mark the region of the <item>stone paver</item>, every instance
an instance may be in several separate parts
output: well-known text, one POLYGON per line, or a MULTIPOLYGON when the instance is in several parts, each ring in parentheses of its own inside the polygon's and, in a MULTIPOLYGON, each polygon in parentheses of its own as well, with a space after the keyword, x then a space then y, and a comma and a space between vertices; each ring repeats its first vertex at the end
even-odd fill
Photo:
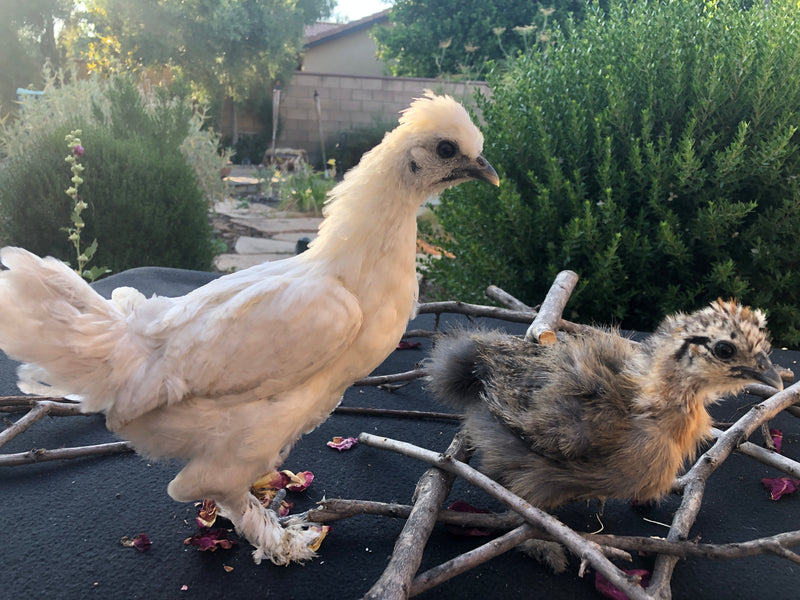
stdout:
POLYGON ((322 217, 299 213, 293 213, 279 210, 273 206, 256 203, 244 204, 234 198, 215 204, 215 212, 228 216, 235 223, 264 233, 264 237, 239 236, 232 252, 220 255, 215 260, 215 266, 217 270, 224 272, 244 269, 263 262, 283 259, 294 254, 297 242, 301 237, 315 238, 322 217))
POLYGON ((289 241, 266 238, 261 238, 244 236, 240 236, 236 241, 234 249, 237 254, 245 255, 262 254, 290 255, 295 253, 296 241, 289 241))

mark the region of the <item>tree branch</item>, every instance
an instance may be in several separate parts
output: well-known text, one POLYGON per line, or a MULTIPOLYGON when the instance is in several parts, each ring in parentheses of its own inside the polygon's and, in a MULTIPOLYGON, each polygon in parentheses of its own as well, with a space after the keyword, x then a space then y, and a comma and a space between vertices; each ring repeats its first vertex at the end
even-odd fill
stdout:
POLYGON ((487 317, 505 320, 510 322, 525 323, 530 323, 535 316, 535 312, 511 310, 502 308, 482 305, 471 304, 458 301, 444 301, 440 302, 423 303, 419 305, 417 314, 433 314, 450 313, 461 314, 473 317, 487 317))
MULTIPOLYGON (((775 452, 761 447, 751 442, 742 442, 736 447, 736 451, 752 458, 763 464, 774 468, 794 477, 800 478, 800 463, 775 452)), ((716 428, 712 428, 711 433, 717 440, 724 432, 716 428)))
MULTIPOLYGON (((707 479, 720 464, 762 423, 772 418, 787 407, 797 402, 800 397, 800 383, 796 383, 754 407, 725 432, 718 437, 716 443, 698 459, 688 472, 678 479, 679 484, 683 486, 684 496, 681 504, 675 514, 667 539, 671 541, 686 539, 699 511, 707 479)), ((669 585, 678 557, 662 555, 657 557, 649 589, 654 597, 665 599, 672 598, 669 585)))
POLYGON ((0 455, 0 467, 9 466, 15 466, 55 460, 62 460, 123 453, 135 452, 133 445, 126 441, 114 442, 94 445, 54 449, 35 449, 21 453, 0 455))
POLYGON ((646 600, 652 597, 605 558, 597 545, 583 539, 552 516, 529 504, 480 472, 446 454, 439 454, 402 442, 361 432, 358 439, 363 444, 379 448, 395 451, 451 472, 489 493, 521 515, 528 523, 542 528, 555 537, 580 558, 582 562, 587 562, 633 600, 646 600))
POLYGON ((525 339, 538 342, 543 345, 556 343, 556 332, 562 319, 562 313, 578 280, 578 275, 572 271, 566 270, 559 273, 550 288, 535 318, 529 327, 525 335, 525 339))
MULTIPOLYGON (((435 467, 428 469, 419 481, 415 494, 416 500, 403 529, 396 541, 392 555, 388 565, 381 576, 364 596, 364 600, 404 600, 409 597, 411 583, 420 565, 424 548, 436 521, 436 517, 442 504, 448 495, 455 477, 435 467)), ((458 432, 445 452, 463 461, 467 454, 467 441, 463 432, 458 432)))

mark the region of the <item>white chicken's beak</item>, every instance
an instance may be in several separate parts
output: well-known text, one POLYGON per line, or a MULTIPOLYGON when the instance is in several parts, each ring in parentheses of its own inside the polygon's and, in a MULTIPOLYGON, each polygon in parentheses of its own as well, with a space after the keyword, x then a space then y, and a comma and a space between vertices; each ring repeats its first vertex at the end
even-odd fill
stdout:
POLYGON ((464 170, 466 175, 472 178, 482 180, 495 186, 499 186, 499 177, 497 173, 490 163, 489 163, 481 153, 475 160, 473 165, 464 170))
POLYGON ((450 182, 451 184, 469 179, 476 179, 484 181, 499 187, 499 177, 495 170, 487 160, 480 153, 475 159, 471 159, 465 156, 461 156, 458 163, 448 176, 441 180, 444 182, 450 182))

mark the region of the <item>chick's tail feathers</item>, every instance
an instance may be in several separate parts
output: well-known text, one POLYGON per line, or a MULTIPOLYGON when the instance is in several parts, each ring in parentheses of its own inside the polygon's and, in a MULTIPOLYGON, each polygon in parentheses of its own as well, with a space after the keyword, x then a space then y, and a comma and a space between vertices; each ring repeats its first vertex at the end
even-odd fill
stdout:
POLYGON ((493 335, 489 332, 481 332, 461 330, 455 330, 444 335, 437 337, 435 345, 425 365, 428 381, 426 387, 441 401, 456 408, 465 408, 472 404, 480 402, 484 386, 481 376, 487 369, 481 358, 479 348, 484 342, 484 338, 493 335))
POLYGON ((127 350, 119 345, 126 340, 127 327, 125 317, 114 305, 95 292, 85 281, 64 263, 53 258, 41 258, 21 248, 6 247, 0 250, 0 259, 7 270, 0 271, 0 347, 11 358, 24 362, 18 372, 20 389, 27 393, 61 395, 76 394, 85 399, 85 410, 92 412, 107 409, 102 403, 111 401, 114 389, 123 373, 125 362, 132 370, 138 354, 129 344, 127 350))

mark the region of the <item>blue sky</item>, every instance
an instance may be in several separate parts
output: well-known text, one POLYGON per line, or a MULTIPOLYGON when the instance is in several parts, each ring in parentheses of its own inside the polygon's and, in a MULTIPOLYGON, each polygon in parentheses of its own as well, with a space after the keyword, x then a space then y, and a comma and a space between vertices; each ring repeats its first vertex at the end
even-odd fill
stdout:
POLYGON ((391 6, 391 2, 380 0, 338 0, 337 6, 334 10, 334 16, 340 15, 347 21, 357 20, 361 18, 381 11, 391 6))

